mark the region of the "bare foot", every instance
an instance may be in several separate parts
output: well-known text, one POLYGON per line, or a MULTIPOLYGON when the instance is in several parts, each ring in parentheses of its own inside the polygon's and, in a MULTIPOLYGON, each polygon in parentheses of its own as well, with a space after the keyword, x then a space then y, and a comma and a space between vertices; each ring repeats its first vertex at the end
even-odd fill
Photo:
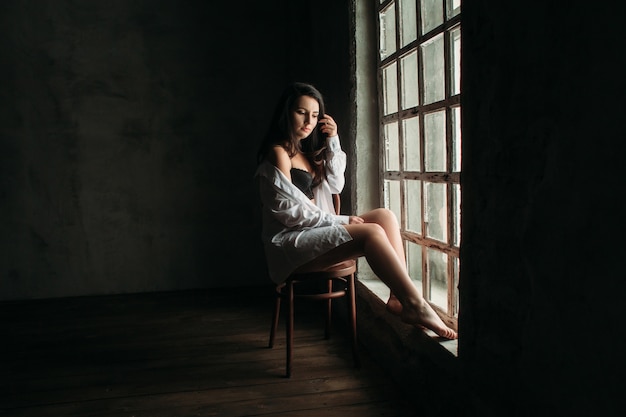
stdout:
POLYGON ((400 316, 402 312, 402 305, 398 299, 397 299, 393 293, 391 293, 386 305, 386 307, 387 311, 397 316, 400 316))
POLYGON ((411 324, 417 327, 421 327, 429 329, 433 331, 438 335, 447 339, 455 339, 458 337, 456 332, 452 329, 446 326, 429 304, 427 302, 423 301, 420 306, 411 312, 406 308, 402 309, 401 317, 402 321, 406 323, 411 324))

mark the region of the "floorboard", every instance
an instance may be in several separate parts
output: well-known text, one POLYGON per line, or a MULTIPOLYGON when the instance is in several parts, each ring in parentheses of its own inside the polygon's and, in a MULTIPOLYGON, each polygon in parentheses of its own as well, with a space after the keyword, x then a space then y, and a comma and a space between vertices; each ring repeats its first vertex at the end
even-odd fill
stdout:
POLYGON ((364 349, 360 350, 362 365, 358 370, 353 367, 350 345, 341 323, 336 323, 330 341, 323 338, 323 307, 305 302, 297 307, 296 316, 292 378, 285 378, 285 348, 284 325, 282 321, 273 350, 267 347, 273 302, 270 291, 252 290, 204 290, 4 302, 0 303, 0 314, 4 336, 1 346, 0 415, 13 417, 196 416, 340 416, 345 417, 392 416, 405 417, 413 415, 413 407, 401 394, 391 379, 364 349))

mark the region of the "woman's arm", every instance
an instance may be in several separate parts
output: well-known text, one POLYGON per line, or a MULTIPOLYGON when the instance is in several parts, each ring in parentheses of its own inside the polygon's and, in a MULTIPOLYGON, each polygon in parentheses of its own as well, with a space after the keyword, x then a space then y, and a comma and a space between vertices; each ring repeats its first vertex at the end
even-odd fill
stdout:
POLYGON ((337 124, 331 115, 326 114, 319 122, 321 123, 320 131, 327 135, 326 145, 327 145, 325 165, 326 174, 326 178, 330 188, 330 192, 334 194, 339 194, 343 190, 345 183, 346 155, 341 148, 337 130, 337 124))
POLYGON ((341 193, 345 184, 345 172, 347 160, 346 154, 341 148, 339 138, 338 136, 334 136, 327 139, 327 149, 325 165, 327 181, 330 187, 331 193, 341 193))

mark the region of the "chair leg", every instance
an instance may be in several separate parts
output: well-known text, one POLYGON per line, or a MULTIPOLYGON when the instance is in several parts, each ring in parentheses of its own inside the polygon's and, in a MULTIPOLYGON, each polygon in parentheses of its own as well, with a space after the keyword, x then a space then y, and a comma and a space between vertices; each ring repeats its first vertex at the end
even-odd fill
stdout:
POLYGON ((287 285, 287 290, 288 310, 286 332, 286 377, 290 378, 291 376, 292 348, 293 344, 294 315, 294 288, 293 281, 288 280, 287 285))
POLYGON ((275 307, 272 320, 272 325, 270 333, 269 346, 269 348, 273 348, 274 344, 275 337, 278 325, 280 313, 281 302, 281 298, 279 294, 277 294, 275 303, 275 307))
POLYGON ((360 359, 358 353, 357 327, 356 316, 356 294, 355 277, 352 273, 348 278, 348 298, 347 303, 349 310, 349 317, 351 328, 352 354, 353 352, 354 365, 356 368, 360 368, 360 359))
MULTIPOLYGON (((329 339, 331 334, 332 307, 332 299, 329 298, 326 302, 326 310, 327 308, 326 314, 325 335, 325 339, 329 339)), ((332 279, 328 279, 327 284, 327 293, 331 293, 333 289, 333 281, 332 279)))

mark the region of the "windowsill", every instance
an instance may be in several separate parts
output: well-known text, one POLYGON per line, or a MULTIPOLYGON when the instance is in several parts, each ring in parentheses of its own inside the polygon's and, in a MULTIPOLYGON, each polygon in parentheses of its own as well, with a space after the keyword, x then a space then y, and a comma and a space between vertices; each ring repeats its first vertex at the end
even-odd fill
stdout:
POLYGON ((373 284, 372 280, 357 280, 357 318, 359 345, 371 354, 369 355, 384 368, 396 382, 399 389, 405 392, 409 401, 415 401, 426 415, 458 415, 461 411, 450 405, 450 398, 461 398, 464 392, 461 387, 460 366, 457 355, 457 340, 444 340, 431 331, 423 331, 402 322, 398 317, 387 312, 385 303, 390 290, 382 283, 373 284))
MULTIPOLYGON (((377 280, 363 280, 357 281, 360 283, 370 291, 372 295, 376 296, 380 301, 384 305, 389 295, 389 288, 382 282, 376 279, 377 280)), ((438 337, 433 331, 426 329, 424 333, 457 358, 458 355, 458 340, 449 340, 438 337)), ((410 326, 401 323, 400 326, 410 328, 410 326)), ((369 301, 375 302, 375 300, 371 300, 369 301)))

